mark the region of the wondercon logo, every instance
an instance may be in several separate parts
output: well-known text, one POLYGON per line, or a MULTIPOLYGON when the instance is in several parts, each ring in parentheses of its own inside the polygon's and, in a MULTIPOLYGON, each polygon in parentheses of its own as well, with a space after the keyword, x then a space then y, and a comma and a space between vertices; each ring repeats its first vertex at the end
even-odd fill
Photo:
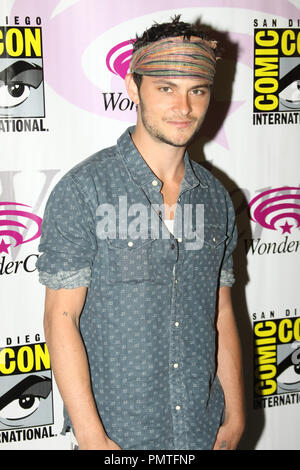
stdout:
POLYGON ((8 250, 12 243, 7 242, 9 238, 15 241, 14 247, 30 242, 40 237, 41 233, 41 227, 42 219, 38 216, 27 210, 24 208, 30 208, 31 206, 15 202, 0 202, 0 253, 8 253, 8 250), (20 218, 23 222, 19 221, 20 218))
POLYGON ((132 46, 135 40, 128 40, 118 44, 111 49, 107 55, 106 59, 106 63, 108 70, 114 74, 119 76, 124 79, 128 71, 132 54, 132 46))
POLYGON ((251 220, 260 224, 261 226, 270 230, 282 230, 282 234, 291 233, 292 228, 296 228, 300 227, 300 187, 281 187, 275 189, 264 191, 250 201, 249 206, 251 220))

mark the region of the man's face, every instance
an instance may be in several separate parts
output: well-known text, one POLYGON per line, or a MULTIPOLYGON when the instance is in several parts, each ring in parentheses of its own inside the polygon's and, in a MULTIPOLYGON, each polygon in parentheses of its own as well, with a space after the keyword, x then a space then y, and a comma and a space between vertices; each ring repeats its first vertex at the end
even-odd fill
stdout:
POLYGON ((210 86, 207 80, 200 78, 195 79, 185 78, 180 78, 172 79, 161 77, 157 78, 144 75, 139 92, 138 122, 153 139, 177 147, 185 147, 193 138, 198 131, 202 123, 209 105, 210 97, 210 86))

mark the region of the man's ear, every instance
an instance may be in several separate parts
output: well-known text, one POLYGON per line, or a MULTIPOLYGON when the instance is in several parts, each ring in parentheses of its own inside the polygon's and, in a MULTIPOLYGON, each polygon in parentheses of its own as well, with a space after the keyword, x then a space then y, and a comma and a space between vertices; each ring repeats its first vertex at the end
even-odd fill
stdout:
POLYGON ((131 100, 137 105, 139 104, 139 95, 137 86, 135 82, 134 83, 133 75, 132 73, 128 73, 125 77, 125 81, 127 92, 131 100))

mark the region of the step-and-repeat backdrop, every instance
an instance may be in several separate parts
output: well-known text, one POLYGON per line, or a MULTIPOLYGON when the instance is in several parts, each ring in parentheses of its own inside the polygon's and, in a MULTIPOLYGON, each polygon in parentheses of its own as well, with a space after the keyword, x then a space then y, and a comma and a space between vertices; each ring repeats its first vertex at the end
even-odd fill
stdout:
POLYGON ((131 39, 155 22, 169 21, 176 13, 185 21, 201 21, 222 44, 224 57, 218 64, 218 74, 207 119, 197 139, 190 147, 191 158, 204 164, 220 179, 230 192, 236 208, 239 241, 235 256, 236 285, 233 289, 233 299, 242 344, 245 375, 247 426, 240 449, 300 449, 300 291, 299 287, 300 221, 300 165, 299 160, 300 86, 300 0, 118 0, 0 0, 0 315, 0 449, 69 449, 69 440, 60 434, 62 423, 62 402, 55 383, 43 330, 44 287, 39 284, 35 264, 39 256, 38 247, 45 203, 54 185, 71 167, 98 150, 114 144, 121 133, 136 121, 136 110, 126 93, 124 81, 132 51, 131 39))

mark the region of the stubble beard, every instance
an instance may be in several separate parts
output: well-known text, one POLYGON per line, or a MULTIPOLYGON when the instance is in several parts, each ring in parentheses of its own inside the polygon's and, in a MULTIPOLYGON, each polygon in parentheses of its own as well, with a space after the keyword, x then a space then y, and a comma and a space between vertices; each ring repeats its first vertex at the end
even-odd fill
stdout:
MULTIPOLYGON (((200 119, 194 131, 190 137, 186 141, 182 142, 177 142, 168 137, 159 130, 158 128, 151 124, 151 123, 147 116, 147 111, 141 97, 140 98, 139 103, 141 119, 143 124, 145 128, 152 137, 157 140, 163 143, 176 147, 185 147, 189 145, 194 138, 198 132, 202 124, 204 117, 200 119)), ((193 121, 196 121, 196 118, 192 118, 193 121)))

